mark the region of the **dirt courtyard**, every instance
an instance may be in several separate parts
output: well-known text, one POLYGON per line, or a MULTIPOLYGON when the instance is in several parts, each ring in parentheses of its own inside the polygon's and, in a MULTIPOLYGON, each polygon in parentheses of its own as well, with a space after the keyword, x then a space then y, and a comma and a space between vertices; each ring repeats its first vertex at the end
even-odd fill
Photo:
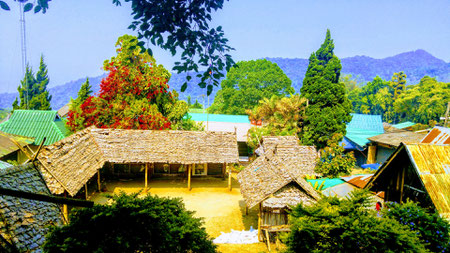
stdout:
MULTIPOLYGON (((220 178, 193 178, 191 183, 192 191, 187 190, 187 181, 179 178, 169 179, 149 179, 147 192, 153 195, 157 195, 161 197, 175 197, 182 198, 185 205, 188 210, 195 211, 195 216, 203 218, 205 227, 208 234, 213 238, 218 237, 222 232, 227 233, 232 230, 249 230, 251 226, 257 230, 257 208, 251 209, 248 215, 245 214, 245 203, 240 193, 239 186, 233 175, 232 185, 233 189, 229 192, 228 185, 228 181, 220 178)), ((128 193, 137 192, 143 190, 144 184, 144 179, 133 179, 135 180, 112 181, 106 183, 107 192, 94 194, 90 197, 95 203, 102 204, 107 201, 106 195, 114 193, 115 195, 121 191, 128 193)), ((218 250, 221 252, 267 252, 267 246, 263 243, 242 245, 236 244, 220 244, 218 250)))

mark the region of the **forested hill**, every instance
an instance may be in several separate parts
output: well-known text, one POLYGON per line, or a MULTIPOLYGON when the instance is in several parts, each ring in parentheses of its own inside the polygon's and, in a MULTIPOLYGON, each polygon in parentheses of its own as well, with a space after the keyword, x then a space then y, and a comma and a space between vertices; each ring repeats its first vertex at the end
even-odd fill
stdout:
MULTIPOLYGON (((437 78, 437 81, 450 82, 450 64, 442 60, 437 58, 423 50, 418 50, 407 52, 382 59, 376 59, 365 56, 356 56, 341 59, 342 67, 341 74, 350 74, 354 77, 357 77, 359 81, 364 83, 373 80, 374 77, 378 75, 386 80, 390 80, 394 72, 404 71, 407 76, 407 85, 412 84, 417 84, 422 77, 426 75, 437 78)), ((293 82, 296 91, 299 91, 308 65, 308 59, 265 58, 278 64, 293 82)))
MULTIPOLYGON (((416 84, 425 75, 436 77, 439 81, 450 82, 450 64, 433 56, 424 50, 417 50, 382 59, 376 59, 365 56, 359 56, 344 58, 341 59, 342 65, 342 74, 351 74, 361 82, 371 81, 377 75, 381 76, 383 79, 390 80, 394 72, 404 71, 407 76, 408 84, 416 84)), ((308 59, 266 58, 269 60, 278 64, 292 81, 296 92, 299 92, 308 64, 308 59)), ((53 109, 58 109, 70 101, 70 97, 76 98, 80 85, 87 79, 83 78, 55 87, 49 88, 52 99, 51 104, 53 109)), ((197 86, 197 79, 194 74, 185 93, 180 93, 180 89, 185 79, 186 74, 173 74, 169 83, 171 89, 177 90, 180 94, 180 99, 185 99, 189 94, 194 102, 197 98, 201 104, 207 103, 206 95, 206 89, 202 89, 197 86)), ((15 98, 19 94, 7 93, 2 93, 0 96, 0 108, 10 108, 15 98)), ((90 82, 95 94, 99 89, 99 85, 101 80, 104 76, 90 77, 90 82)), ((215 88, 209 100, 209 104, 212 104, 214 96, 219 88, 215 88)))

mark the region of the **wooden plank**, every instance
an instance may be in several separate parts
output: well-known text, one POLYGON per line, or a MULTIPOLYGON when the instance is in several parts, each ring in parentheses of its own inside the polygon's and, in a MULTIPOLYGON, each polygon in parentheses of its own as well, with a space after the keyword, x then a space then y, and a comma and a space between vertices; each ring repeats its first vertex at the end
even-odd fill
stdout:
POLYGON ((94 202, 90 201, 81 200, 55 196, 35 193, 15 190, 3 188, 0 187, 0 195, 5 195, 15 197, 28 199, 59 204, 67 204, 72 206, 85 207, 92 207, 94 204, 94 202))

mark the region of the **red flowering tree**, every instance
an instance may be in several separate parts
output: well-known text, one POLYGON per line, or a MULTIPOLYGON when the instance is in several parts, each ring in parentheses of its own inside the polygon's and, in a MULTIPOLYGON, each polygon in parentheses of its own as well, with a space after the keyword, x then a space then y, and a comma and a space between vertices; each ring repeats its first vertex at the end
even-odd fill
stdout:
POLYGON ((73 132, 94 125, 100 128, 145 129, 167 129, 181 121, 188 109, 188 105, 183 101, 178 100, 178 94, 169 91, 168 81, 171 74, 161 65, 157 65, 155 59, 146 52, 142 52, 136 37, 129 35, 120 36, 116 44, 117 56, 105 61, 103 68, 110 73, 101 82, 98 96, 90 96, 80 105, 73 108, 69 112, 67 125, 73 132))

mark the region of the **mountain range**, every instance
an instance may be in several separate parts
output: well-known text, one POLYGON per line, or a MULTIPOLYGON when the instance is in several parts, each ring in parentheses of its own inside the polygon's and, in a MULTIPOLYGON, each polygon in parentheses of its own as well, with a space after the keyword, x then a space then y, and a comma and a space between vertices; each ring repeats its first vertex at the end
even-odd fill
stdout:
MULTIPOLYGON (((435 57, 424 50, 416 50, 381 59, 377 59, 366 56, 358 56, 341 58, 342 69, 340 74, 345 75, 351 74, 360 83, 365 83, 371 81, 377 75, 386 80, 390 80, 394 72, 404 71, 407 76, 407 85, 418 83, 422 77, 426 75, 434 77, 439 81, 446 82, 450 82, 450 64, 442 60, 435 57)), ((308 59, 290 58, 265 58, 277 64, 292 81, 294 89, 299 93, 308 64, 308 59)), ((170 88, 176 90, 179 94, 179 99, 185 99, 190 95, 194 103, 196 99, 203 104, 208 104, 208 99, 206 95, 206 90, 197 86, 198 80, 195 74, 191 74, 192 78, 188 83, 188 87, 185 92, 181 93, 180 90, 182 85, 186 79, 187 73, 173 74, 169 82, 170 88)), ((82 78, 77 80, 69 82, 65 84, 49 88, 49 91, 52 96, 51 102, 52 108, 57 109, 69 102, 71 97, 76 98, 79 88, 86 78, 82 78)), ((14 100, 18 93, 0 93, 0 108, 10 108, 14 100)), ((89 78, 94 94, 98 92, 101 80, 105 75, 89 78)), ((220 87, 215 87, 209 99, 209 104, 211 104, 216 93, 220 87)))

